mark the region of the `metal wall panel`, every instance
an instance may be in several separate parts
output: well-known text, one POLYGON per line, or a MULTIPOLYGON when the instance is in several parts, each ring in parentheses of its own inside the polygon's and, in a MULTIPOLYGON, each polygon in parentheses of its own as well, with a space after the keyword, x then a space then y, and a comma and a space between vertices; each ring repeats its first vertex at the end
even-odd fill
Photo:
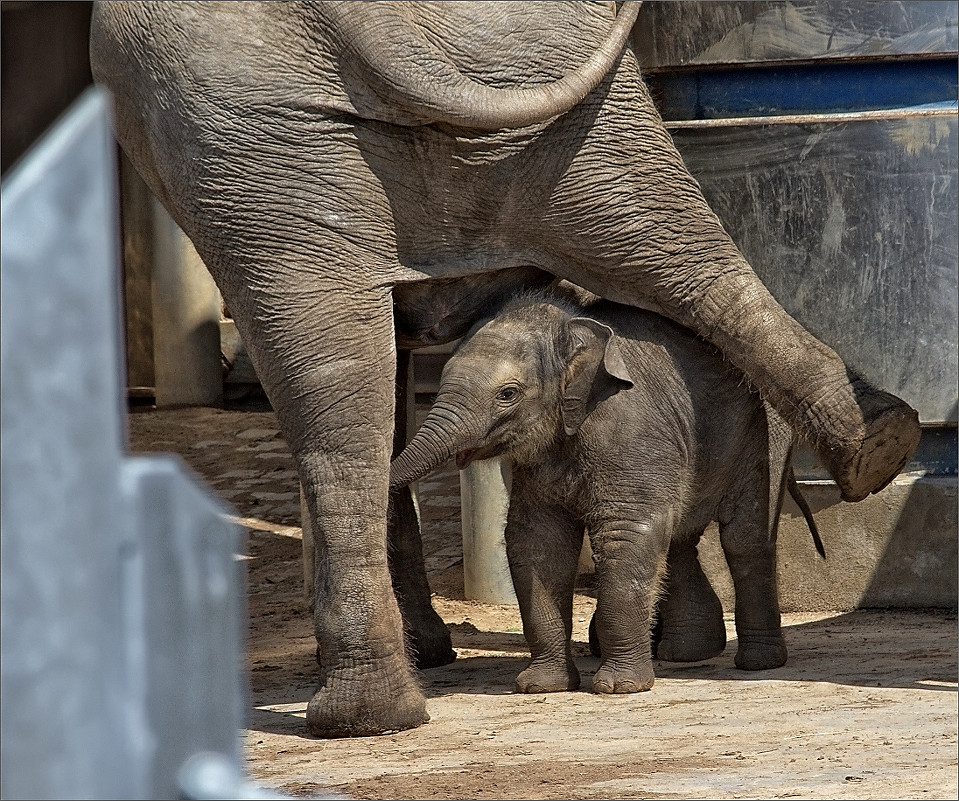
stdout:
POLYGON ((109 124, 109 98, 91 87, 5 178, 3 183, 0 414, 2 418, 0 636, 3 654, 0 676, 0 795, 4 798, 184 798, 184 784, 196 778, 197 755, 214 752, 216 765, 232 767, 233 784, 205 797, 262 797, 236 786, 242 763, 239 729, 245 712, 242 646, 245 619, 242 566, 233 556, 243 548, 240 532, 210 495, 198 487, 180 462, 158 457, 127 458, 124 453, 114 143, 109 124))
POLYGON ((955 422, 957 418, 957 212, 959 201, 957 117, 950 112, 891 113, 886 115, 772 123, 763 120, 721 121, 702 127, 674 127, 673 138, 711 206, 754 268, 780 302, 807 328, 838 351, 849 365, 883 388, 898 394, 918 409, 923 423, 955 422))
POLYGON ((803 59, 880 58, 922 54, 952 54, 959 48, 959 8, 955 2, 920 0, 902 2, 830 0, 796 0, 792 2, 648 2, 643 4, 631 41, 645 69, 655 71, 665 68, 803 59))

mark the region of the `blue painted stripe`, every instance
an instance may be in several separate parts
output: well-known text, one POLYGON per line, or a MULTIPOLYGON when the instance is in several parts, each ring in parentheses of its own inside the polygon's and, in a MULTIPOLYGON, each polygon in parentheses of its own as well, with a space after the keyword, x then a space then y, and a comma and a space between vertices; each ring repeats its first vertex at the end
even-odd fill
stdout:
POLYGON ((796 65, 713 67, 650 74, 647 79, 665 119, 673 120, 811 113, 830 113, 916 107, 955 107, 959 96, 959 69, 956 58, 940 58, 915 61, 855 62, 830 62, 796 65))

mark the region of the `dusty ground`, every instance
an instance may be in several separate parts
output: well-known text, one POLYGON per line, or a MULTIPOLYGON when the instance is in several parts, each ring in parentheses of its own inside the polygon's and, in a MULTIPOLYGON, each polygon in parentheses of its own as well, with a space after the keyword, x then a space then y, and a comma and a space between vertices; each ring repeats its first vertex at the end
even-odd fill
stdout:
MULTIPOLYGON (((248 529, 249 664, 251 709, 245 741, 250 776, 292 797, 331 793, 355 799, 521 799, 678 798, 957 799, 957 620, 954 611, 874 611, 784 615, 790 662, 779 670, 747 674, 732 667, 735 634, 722 657, 696 664, 657 663, 657 683, 650 693, 602 698, 586 691, 538 696, 514 695, 511 686, 527 655, 516 608, 464 601, 457 475, 448 470, 420 484, 425 546, 436 608, 450 627, 459 658, 451 665, 421 673, 432 721, 419 729, 382 737, 324 741, 307 735, 304 712, 315 683, 312 625, 302 597, 298 489, 290 458, 270 411, 171 410, 130 414, 131 450, 177 452, 235 510, 248 529)), ((574 636, 585 687, 597 665, 586 647, 586 629, 594 602, 586 585, 577 596, 574 636)))

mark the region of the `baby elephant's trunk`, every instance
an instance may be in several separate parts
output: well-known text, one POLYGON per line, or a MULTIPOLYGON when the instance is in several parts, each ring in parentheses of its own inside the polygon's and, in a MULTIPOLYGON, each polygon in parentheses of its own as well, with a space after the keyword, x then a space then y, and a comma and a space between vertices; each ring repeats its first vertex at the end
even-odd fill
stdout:
POLYGON ((452 421, 459 417, 440 407, 434 406, 421 427, 413 438, 391 464, 390 473, 390 488, 403 486, 421 478, 440 466, 458 452, 468 447, 469 443, 460 436, 454 437, 449 432, 455 428, 460 428, 461 424, 452 425, 452 421))

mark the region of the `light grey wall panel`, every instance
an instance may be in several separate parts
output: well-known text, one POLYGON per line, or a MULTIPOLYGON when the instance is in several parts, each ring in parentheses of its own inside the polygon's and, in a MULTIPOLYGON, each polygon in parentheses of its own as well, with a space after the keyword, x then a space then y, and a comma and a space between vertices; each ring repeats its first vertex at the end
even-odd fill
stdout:
POLYGON ((692 174, 699 180, 708 201, 751 264, 780 302, 808 329, 839 352, 847 364, 883 388, 898 394, 918 409, 923 423, 956 422, 957 348, 957 210, 959 206, 957 179, 958 118, 950 113, 894 114, 885 117, 778 124, 717 124, 699 128, 676 128, 672 134, 692 174))

